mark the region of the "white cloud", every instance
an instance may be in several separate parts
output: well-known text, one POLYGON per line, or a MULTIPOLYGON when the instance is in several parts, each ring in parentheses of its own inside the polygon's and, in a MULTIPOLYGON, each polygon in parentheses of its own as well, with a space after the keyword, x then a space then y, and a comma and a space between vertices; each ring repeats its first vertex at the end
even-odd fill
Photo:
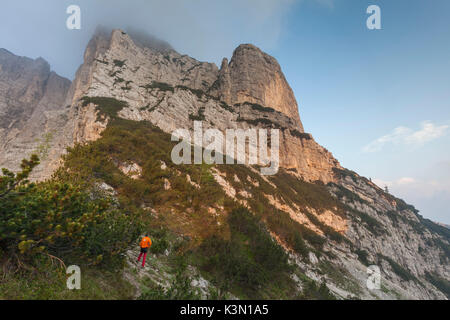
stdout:
POLYGON ((402 185, 406 185, 411 184, 415 182, 415 179, 413 178, 408 177, 404 177, 402 178, 401 178, 397 180, 397 184, 402 185))
POLYGON ((377 139, 373 141, 367 145, 363 148, 363 152, 369 153, 374 152, 381 151, 386 144, 401 144, 413 146, 421 146, 428 142, 439 138, 445 135, 449 126, 445 125, 437 126, 430 121, 424 121, 421 125, 421 129, 415 131, 407 127, 402 126, 395 128, 392 132, 377 139))
POLYGON ((413 133, 405 138, 407 143, 412 144, 423 144, 429 141, 436 139, 445 135, 447 130, 449 127, 448 125, 436 126, 430 121, 422 122, 422 129, 413 133))
POLYGON ((56 72, 69 78, 73 78, 74 73, 82 62, 83 53, 90 38, 98 25, 114 28, 142 30, 168 42, 178 51, 202 61, 214 62, 220 66, 223 57, 230 57, 234 49, 241 43, 252 43, 266 51, 270 51, 278 46, 281 35, 285 32, 287 25, 287 16, 301 0, 236 0, 222 1, 200 0, 191 1, 181 0, 127 0, 114 0, 102 1, 82 0, 72 1, 81 7, 82 27, 78 32, 69 31, 65 26, 66 10, 71 1, 39 0, 41 1, 2 1, 0 13, 2 28, 0 28, 1 46, 19 55, 34 57, 43 56, 56 72))
POLYGON ((447 179, 440 180, 429 178, 431 179, 416 179, 409 177, 404 177, 394 180, 372 179, 372 181, 381 188, 385 188, 386 185, 389 188, 390 192, 400 197, 405 196, 409 199, 431 198, 439 194, 443 194, 444 193, 450 195, 450 181, 446 180, 447 179))

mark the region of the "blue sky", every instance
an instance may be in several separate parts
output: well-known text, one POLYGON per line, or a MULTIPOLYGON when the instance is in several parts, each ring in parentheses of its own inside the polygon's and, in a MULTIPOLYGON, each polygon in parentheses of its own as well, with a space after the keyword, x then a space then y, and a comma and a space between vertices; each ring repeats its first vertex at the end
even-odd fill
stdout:
POLYGON ((170 42, 179 52, 188 54, 200 60, 220 63, 223 57, 230 57, 234 48, 241 43, 253 43, 277 58, 298 100, 301 117, 306 131, 335 155, 342 165, 372 179, 382 186, 388 185, 393 194, 416 206, 425 217, 450 224, 450 73, 450 0, 370 0, 239 0, 222 1, 200 0, 128 0, 51 0, 3 2, 0 12, 0 46, 20 55, 45 58, 56 72, 72 79, 75 71, 82 61, 83 51, 97 24, 101 24, 116 28, 140 28, 170 42), (65 27, 66 9, 71 3, 81 6, 82 30, 69 30, 65 27), (376 3, 381 9, 382 30, 368 30, 366 26, 366 7, 376 3))

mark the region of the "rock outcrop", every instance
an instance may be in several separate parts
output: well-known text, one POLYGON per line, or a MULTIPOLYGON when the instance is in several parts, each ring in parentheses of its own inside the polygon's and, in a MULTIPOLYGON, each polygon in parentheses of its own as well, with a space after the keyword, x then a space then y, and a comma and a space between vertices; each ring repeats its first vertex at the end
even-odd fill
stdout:
POLYGON ((251 44, 244 44, 236 48, 229 64, 226 58, 223 60, 218 79, 210 91, 212 95, 216 96, 220 99, 231 105, 247 102, 259 104, 268 107, 270 107, 288 116, 296 122, 299 131, 303 133, 303 127, 299 115, 297 102, 291 89, 285 78, 277 61, 272 57, 251 44))
MULTIPOLYGON (((444 279, 450 279, 450 270, 447 257, 448 245, 444 231, 419 215, 416 209, 382 190, 372 182, 352 172, 343 170, 337 184, 330 184, 330 192, 351 209, 348 213, 348 228, 345 234, 352 246, 340 246, 339 252, 346 253, 337 255, 341 264, 346 266, 347 270, 356 277, 364 278, 364 268, 358 268, 356 262, 351 260, 352 250, 358 254, 358 260, 362 260, 367 264, 377 264, 383 271, 383 285, 386 289, 388 285, 397 296, 419 299, 445 299, 444 295, 425 281, 418 279, 427 278, 432 274, 437 274, 444 279)), ((388 290, 384 290, 384 294, 389 294, 388 290)), ((366 294, 371 294, 369 289, 366 294)))
POLYGON ((15 170, 19 169, 20 161, 34 152, 40 153, 43 163, 36 170, 35 175, 39 177, 48 177, 57 166, 57 162, 48 159, 56 160, 68 144, 58 142, 59 135, 69 120, 68 114, 70 106, 64 104, 65 99, 71 82, 51 71, 48 63, 42 57, 35 60, 23 57, 18 57, 4 49, 0 49, 0 166, 15 170))

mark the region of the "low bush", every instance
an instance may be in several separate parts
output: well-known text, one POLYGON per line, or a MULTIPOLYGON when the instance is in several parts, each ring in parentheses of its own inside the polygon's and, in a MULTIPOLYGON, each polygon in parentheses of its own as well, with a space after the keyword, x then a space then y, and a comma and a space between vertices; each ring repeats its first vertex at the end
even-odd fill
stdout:
POLYGON ((118 112, 127 106, 127 102, 120 101, 113 98, 107 97, 88 97, 86 96, 82 98, 82 107, 86 106, 91 103, 95 105, 98 111, 97 120, 98 121, 102 120, 102 116, 107 117, 111 119, 116 119, 118 112))
POLYGON ((283 279, 290 269, 286 254, 282 248, 275 242, 272 239, 262 223, 252 214, 246 208, 240 208, 232 211, 228 219, 231 235, 229 240, 227 240, 214 236, 205 240, 199 249, 200 256, 208 257, 202 260, 201 269, 213 276, 213 280, 219 288, 223 283, 227 283, 231 288, 243 290, 247 297, 257 297, 261 294, 258 291, 262 286, 267 285, 277 279, 283 279))
POLYGON ((130 243, 135 240, 141 231, 137 214, 121 212, 110 198, 104 197, 94 198, 92 193, 78 185, 56 179, 38 183, 31 183, 26 179, 33 168, 39 161, 35 155, 29 160, 24 160, 22 164, 22 171, 16 175, 4 169, 0 181, 0 248, 11 256, 16 256, 24 263, 31 261, 30 257, 37 254, 48 254, 64 259, 70 260, 75 257, 80 260, 76 263, 99 264, 105 261, 111 266, 116 264, 130 243))
POLYGON ((412 281, 417 281, 417 279, 411 272, 404 268, 399 264, 390 258, 386 256, 379 254, 379 258, 386 260, 390 265, 392 269, 399 277, 405 281, 409 281, 414 280, 412 281))
POLYGON ((120 60, 117 59, 113 60, 114 65, 117 67, 122 68, 125 64, 126 60, 120 60))
MULTIPOLYGON (((192 280, 188 274, 187 270, 187 266, 184 260, 183 262, 177 263, 175 275, 170 282, 168 288, 165 288, 160 285, 156 284, 150 280, 147 286, 143 290, 141 294, 138 299, 141 300, 197 300, 201 299, 201 295, 199 289, 192 286, 192 280)), ((182 260, 185 258, 182 257, 178 260, 182 260)))
POLYGON ((437 288, 446 295, 447 298, 450 299, 450 281, 447 280, 441 277, 435 273, 431 273, 427 272, 425 274, 425 278, 437 288))
POLYGON ((316 282, 312 280, 305 282, 304 287, 302 293, 299 297, 299 299, 306 300, 335 300, 336 298, 330 291, 327 286, 325 282, 323 282, 318 286, 316 282))

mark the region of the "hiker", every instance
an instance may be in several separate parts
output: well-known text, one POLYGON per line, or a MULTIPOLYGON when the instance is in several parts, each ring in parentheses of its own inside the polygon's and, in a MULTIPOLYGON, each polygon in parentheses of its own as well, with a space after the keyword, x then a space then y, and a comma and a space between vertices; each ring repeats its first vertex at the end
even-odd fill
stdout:
POLYGON ((143 267, 145 266, 146 257, 148 249, 151 247, 152 243, 151 239, 148 236, 148 234, 145 234, 140 243, 140 248, 141 248, 139 257, 138 258, 137 262, 139 262, 143 254, 142 268, 143 267))

